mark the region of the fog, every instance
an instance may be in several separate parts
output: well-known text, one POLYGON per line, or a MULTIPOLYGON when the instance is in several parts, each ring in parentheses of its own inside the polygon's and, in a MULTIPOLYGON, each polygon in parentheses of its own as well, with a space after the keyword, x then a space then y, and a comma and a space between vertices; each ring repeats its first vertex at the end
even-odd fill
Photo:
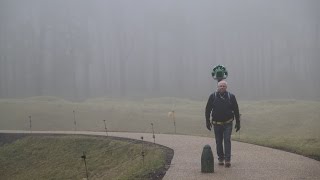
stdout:
POLYGON ((166 96, 206 100, 210 93, 215 90, 216 82, 211 76, 212 69, 219 64, 225 65, 229 73, 227 80, 229 84, 228 90, 234 93, 240 100, 283 99, 320 100, 320 0, 244 0, 240 1, 188 0, 41 0, 0 0, 0 98, 20 98, 32 96, 56 96, 76 101, 97 97, 159 97, 166 96))

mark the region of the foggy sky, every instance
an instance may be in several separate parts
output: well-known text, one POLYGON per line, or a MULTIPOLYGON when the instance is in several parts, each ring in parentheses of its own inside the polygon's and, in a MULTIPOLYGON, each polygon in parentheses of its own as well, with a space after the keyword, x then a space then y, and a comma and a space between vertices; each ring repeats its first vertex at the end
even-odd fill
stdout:
POLYGON ((205 99, 215 90, 216 83, 211 76, 212 68, 220 63, 229 70, 228 89, 240 99, 303 99, 320 100, 320 71, 320 0, 244 0, 240 1, 186 0, 90 0, 0 0, 0 98, 39 96, 57 96, 72 100, 81 100, 86 98, 107 96, 114 97, 138 97, 171 96, 188 98, 205 99))

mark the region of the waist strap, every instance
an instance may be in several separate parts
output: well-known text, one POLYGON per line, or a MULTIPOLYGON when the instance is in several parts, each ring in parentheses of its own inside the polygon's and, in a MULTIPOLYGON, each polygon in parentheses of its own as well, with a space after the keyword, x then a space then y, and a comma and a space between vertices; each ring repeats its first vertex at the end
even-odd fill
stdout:
POLYGON ((213 121, 212 122, 213 125, 221 125, 229 123, 233 121, 233 118, 229 120, 223 122, 213 121))

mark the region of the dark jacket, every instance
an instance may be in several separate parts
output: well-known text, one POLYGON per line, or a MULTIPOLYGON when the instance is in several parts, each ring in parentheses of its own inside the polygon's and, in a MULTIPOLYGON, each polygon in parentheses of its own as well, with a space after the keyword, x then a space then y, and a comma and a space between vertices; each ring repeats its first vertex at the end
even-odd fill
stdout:
POLYGON ((233 94, 229 93, 231 95, 228 95, 228 92, 223 93, 225 94, 221 94, 218 92, 214 93, 212 93, 209 98, 207 103, 205 113, 206 121, 210 123, 210 114, 211 116, 213 121, 222 122, 235 118, 237 120, 235 121, 240 121, 239 110, 236 98, 233 94))

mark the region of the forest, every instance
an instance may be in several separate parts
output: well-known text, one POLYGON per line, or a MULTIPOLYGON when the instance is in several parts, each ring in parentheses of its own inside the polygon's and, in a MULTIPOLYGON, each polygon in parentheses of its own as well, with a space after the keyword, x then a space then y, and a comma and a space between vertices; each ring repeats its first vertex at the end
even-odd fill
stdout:
POLYGON ((52 0, 0 0, 0 98, 20 98, 34 96, 55 96, 74 101, 80 101, 88 98, 103 97, 143 98, 148 97, 178 97, 204 100, 216 89, 216 81, 211 78, 212 69, 219 63, 227 68, 229 75, 227 79, 229 85, 228 89, 241 100, 286 99, 320 100, 319 90, 320 64, 320 1, 277 0, 265 1, 209 1, 174 0, 154 1, 143 0, 135 1, 126 0, 120 1, 52 0))

